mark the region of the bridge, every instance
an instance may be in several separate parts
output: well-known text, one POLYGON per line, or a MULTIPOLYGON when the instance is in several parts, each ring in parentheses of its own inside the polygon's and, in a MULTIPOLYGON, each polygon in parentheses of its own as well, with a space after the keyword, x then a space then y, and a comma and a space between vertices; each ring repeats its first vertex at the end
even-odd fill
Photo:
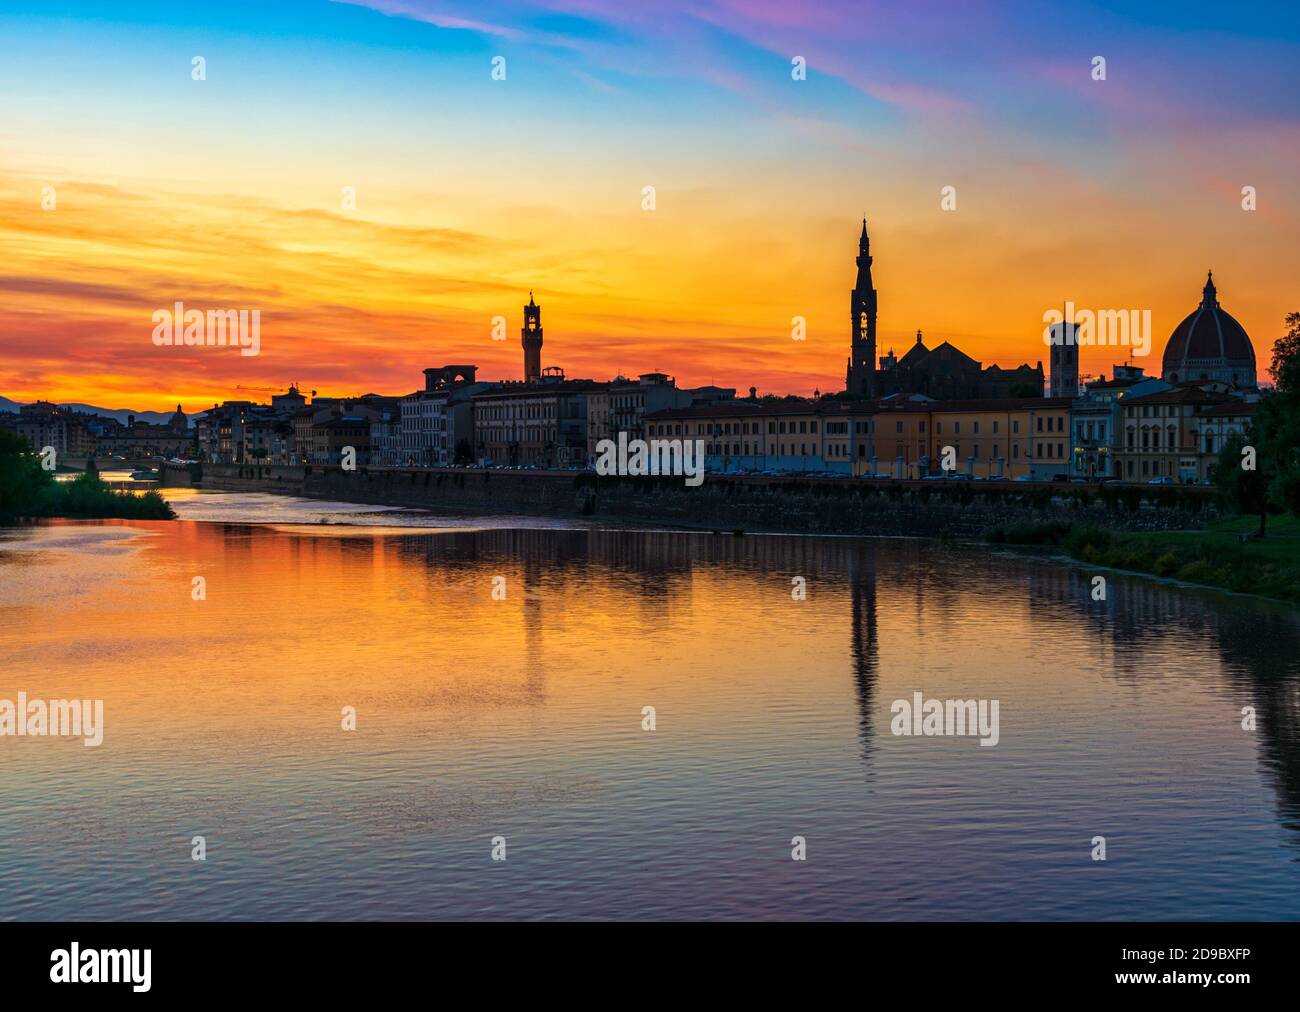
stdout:
POLYGON ((93 460, 98 471, 130 471, 143 468, 158 471, 163 461, 151 459, 114 460, 107 457, 98 456, 89 458, 79 457, 57 456, 56 461, 58 471, 76 470, 85 472, 88 460, 93 460))

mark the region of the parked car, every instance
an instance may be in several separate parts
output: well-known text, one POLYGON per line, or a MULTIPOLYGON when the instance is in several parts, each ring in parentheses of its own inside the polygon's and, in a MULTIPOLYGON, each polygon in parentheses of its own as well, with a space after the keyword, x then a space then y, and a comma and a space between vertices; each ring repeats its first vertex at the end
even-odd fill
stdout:
POLYGON ((1168 476, 1161 476, 1149 480, 1147 484, 1154 485, 1170 485, 1175 483, 1172 478, 1168 476))

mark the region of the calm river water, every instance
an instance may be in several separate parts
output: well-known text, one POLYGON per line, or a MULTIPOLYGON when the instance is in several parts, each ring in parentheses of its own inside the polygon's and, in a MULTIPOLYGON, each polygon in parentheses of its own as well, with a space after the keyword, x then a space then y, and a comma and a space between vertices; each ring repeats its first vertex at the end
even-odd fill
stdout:
POLYGON ((1086 568, 926 541, 708 535, 490 519, 467 521, 273 497, 169 490, 182 521, 71 523, 0 529, 0 699, 103 699, 104 744, 52 737, 0 737, 0 918, 342 919, 453 918, 1292 919, 1300 911, 1300 614, 1279 605, 1111 575, 1106 601, 1094 601, 1086 568), (968 736, 894 736, 891 704, 923 697, 998 700, 999 742, 991 748, 968 736), (192 860, 193 837, 205 837, 207 861, 192 860), (805 839, 806 861, 791 860, 793 837, 805 839), (356 708, 356 730, 341 728, 345 707, 356 708), (1106 861, 1092 860, 1096 836, 1105 837, 1106 861), (806 600, 792 600, 795 577, 806 580, 806 600), (495 837, 504 838, 506 861, 492 860, 495 837))

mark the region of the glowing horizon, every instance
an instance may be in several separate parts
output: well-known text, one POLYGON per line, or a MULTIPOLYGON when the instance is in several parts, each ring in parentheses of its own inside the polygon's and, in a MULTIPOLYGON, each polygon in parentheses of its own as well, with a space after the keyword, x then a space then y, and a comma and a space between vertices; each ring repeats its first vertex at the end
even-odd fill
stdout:
MULTIPOLYGON (((1139 16, 1072 3, 1046 13, 1029 4, 973 4, 954 10, 829 3, 807 13, 760 0, 666 4, 651 17, 605 0, 477 4, 376 0, 366 3, 239 4, 179 14, 164 3, 17 5, 0 18, 0 242, 9 254, 0 273, 0 395, 144 410, 202 410, 223 399, 263 399, 292 382, 323 395, 403 394, 421 387, 423 367, 474 362, 485 379, 519 379, 521 309, 532 290, 542 308, 543 364, 595 379, 663 370, 681 383, 799 394, 843 389, 859 218, 868 217, 879 300, 879 353, 948 340, 986 365, 1045 362, 1042 313, 1069 300, 1079 306, 1152 310, 1152 354, 1134 362, 1157 374, 1166 337, 1199 302, 1206 269, 1213 269, 1221 303, 1251 334, 1262 381, 1286 313, 1298 309, 1300 210, 1288 172, 1300 154, 1300 13, 1147 3, 1139 16), (204 309, 260 309, 262 354, 153 346, 151 314, 178 301, 204 309), (941 187, 956 187, 957 210, 940 210, 941 187), (1093 55, 1107 57, 1107 80, 1091 79, 1093 55), (794 316, 807 319, 807 341, 790 340, 794 316), (1257 210, 1242 210, 1242 186, 1256 187, 1257 210), (807 59, 807 80, 792 80, 792 57, 807 59), (642 211, 642 187, 656 187, 656 210, 642 211), (192 56, 206 59, 206 80, 191 80, 192 56), (492 319, 506 317, 506 340, 492 341, 492 319), (496 55, 506 57, 506 80, 490 77, 496 55), (355 187, 356 210, 341 207, 343 187, 355 187), (56 209, 42 210, 43 188, 54 187, 56 209)), ((1086 348, 1082 372, 1107 374, 1126 349, 1086 348)))

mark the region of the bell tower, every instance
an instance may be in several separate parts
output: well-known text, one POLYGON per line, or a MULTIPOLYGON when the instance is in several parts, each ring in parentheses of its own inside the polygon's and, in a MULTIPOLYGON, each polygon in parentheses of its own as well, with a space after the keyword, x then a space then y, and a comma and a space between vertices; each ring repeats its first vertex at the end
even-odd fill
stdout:
POLYGON ((846 392, 870 398, 876 396, 876 341, 877 293, 873 286, 871 272, 872 258, 869 252, 869 241, 865 217, 859 242, 859 254, 856 259, 858 271, 855 288, 851 292, 851 352, 846 373, 846 392))
POLYGON ((530 290, 530 302, 523 308, 524 316, 524 325, 521 331, 521 343, 524 353, 524 382, 537 382, 541 375, 541 350, 543 342, 543 331, 540 318, 540 308, 534 301, 532 292, 530 290))

